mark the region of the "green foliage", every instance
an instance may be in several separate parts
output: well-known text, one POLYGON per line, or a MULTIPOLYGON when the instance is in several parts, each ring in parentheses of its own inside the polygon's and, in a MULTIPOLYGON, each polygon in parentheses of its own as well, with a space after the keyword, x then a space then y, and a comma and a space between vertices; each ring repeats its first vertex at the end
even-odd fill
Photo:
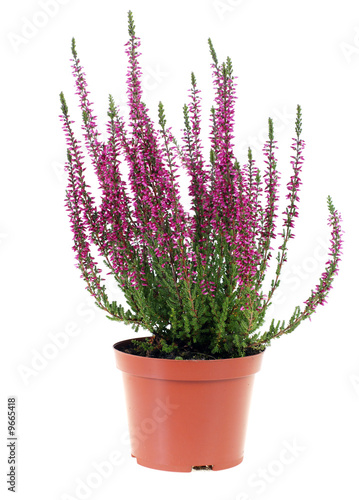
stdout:
MULTIPOLYGON (((233 239, 234 225, 226 236, 223 230, 202 229, 196 232, 191 250, 196 256, 196 261, 184 257, 186 271, 179 278, 174 256, 180 259, 180 254, 169 247, 168 254, 164 256, 159 252, 161 245, 151 233, 143 236, 145 242, 142 256, 132 248, 126 262, 126 273, 135 275, 140 268, 146 285, 134 287, 130 278, 115 272, 107 256, 111 245, 130 245, 126 239, 117 242, 115 237, 106 242, 106 249, 99 242, 99 213, 92 209, 92 198, 87 193, 81 169, 73 175, 73 163, 82 163, 76 142, 72 135, 67 103, 62 92, 60 96, 61 109, 70 145, 67 151, 69 178, 73 186, 74 197, 68 200, 68 206, 73 212, 73 218, 78 225, 79 211, 93 216, 83 224, 91 235, 91 242, 99 247, 105 264, 123 293, 129 309, 109 299, 96 267, 81 244, 88 236, 82 227, 78 227, 78 251, 80 268, 98 307, 105 311, 109 319, 129 325, 138 333, 140 326, 152 335, 147 339, 132 342, 138 355, 164 357, 175 359, 215 359, 250 355, 264 350, 273 339, 292 332, 305 319, 313 314, 317 305, 324 303, 337 270, 341 252, 340 216, 334 206, 330 195, 327 200, 332 230, 330 258, 316 288, 301 308, 296 306, 288 322, 272 320, 265 332, 261 331, 273 296, 280 284, 281 273, 287 258, 288 242, 292 237, 299 182, 297 177, 302 159, 302 111, 298 104, 295 125, 296 140, 292 162, 294 173, 289 184, 288 205, 285 210, 284 226, 280 236, 276 231, 277 187, 279 177, 274 151, 275 147, 273 119, 268 118, 268 140, 265 147, 268 167, 263 177, 264 190, 260 172, 255 166, 252 150, 248 147, 248 162, 243 170, 236 158, 229 155, 238 184, 238 200, 243 199, 243 191, 248 190, 247 203, 255 214, 256 228, 259 234, 241 234, 237 241, 233 239), (239 284, 239 270, 237 246, 251 247, 248 242, 256 244, 253 254, 259 255, 250 283, 239 284), (273 249, 273 239, 278 235, 282 238, 272 271, 269 265, 273 249), (267 294, 261 292, 265 277, 270 270, 273 276, 267 294), (266 197, 267 205, 259 203, 261 192, 266 197), (201 259, 205 256, 206 265, 201 264, 201 259)), ((196 97, 198 92, 195 75, 191 72, 192 104, 183 106, 185 146, 191 164, 198 165, 202 146, 198 143, 196 114, 200 107, 196 97)), ((109 120, 110 143, 113 153, 109 162, 101 164, 100 173, 117 167, 118 143, 133 144, 139 137, 121 137, 121 123, 113 97, 109 95, 109 120)), ((174 138, 170 138, 163 103, 158 104, 158 120, 163 150, 172 182, 174 150, 181 156, 181 150, 174 138)), ((94 163, 99 162, 105 146, 99 143, 93 129, 94 118, 88 105, 85 91, 82 87, 82 117, 94 163)), ((230 57, 220 66, 212 41, 207 39, 217 81, 224 81, 224 93, 228 90, 234 72, 230 57)), ((216 168, 222 151, 213 140, 209 156, 207 190, 212 193, 216 168)), ((212 134, 217 137, 223 132, 218 109, 221 93, 217 91, 216 106, 211 108, 212 134)), ((200 196, 195 194, 193 208, 196 227, 201 226, 204 210, 210 211, 212 207, 205 207, 200 196)), ((78 58, 74 37, 71 46, 75 70, 81 85, 85 85, 78 58)), ((135 27, 132 12, 128 12, 128 28, 135 59, 135 27)), ((143 120, 147 135, 146 140, 150 143, 154 136, 149 120, 143 120)), ((149 178, 156 166, 156 158, 149 155, 149 178)), ((113 192, 121 184, 120 175, 116 173, 113 180, 113 192)), ((163 216, 163 235, 169 236, 168 221, 163 216)), ((218 228, 225 217, 217 212, 215 218, 218 228)), ((105 230, 115 234, 115 228, 105 222, 105 230)), ((161 196, 157 185, 150 185, 156 195, 161 196)), ((165 213, 165 199, 160 207, 165 213)), ((239 224, 238 232, 247 230, 239 224)), ((187 248, 176 241, 181 250, 187 248)))
POLYGON ((295 127, 296 134, 298 138, 299 138, 302 132, 302 114, 300 105, 297 105, 297 111, 295 127))
POLYGON ((72 54, 75 60, 76 58, 77 60, 78 54, 77 56, 76 45, 75 38, 72 38, 71 48, 72 54))
POLYGON ((217 55, 213 46, 212 42, 210 38, 208 38, 208 42, 210 50, 210 53, 212 57, 213 63, 214 61, 215 66, 218 66, 218 60, 217 55))
POLYGON ((128 11, 128 30, 130 37, 135 37, 135 26, 134 22, 133 15, 132 11, 128 11))

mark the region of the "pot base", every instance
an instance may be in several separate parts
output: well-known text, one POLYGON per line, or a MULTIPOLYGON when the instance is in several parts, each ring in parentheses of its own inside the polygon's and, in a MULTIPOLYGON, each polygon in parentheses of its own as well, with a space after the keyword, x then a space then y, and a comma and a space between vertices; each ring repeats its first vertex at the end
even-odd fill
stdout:
POLYGON ((131 454, 131 456, 137 460, 137 464, 148 468, 165 471, 174 472, 190 472, 198 468, 200 470, 211 470, 216 471, 228 469, 234 467, 238 465, 243 461, 243 457, 240 459, 229 462, 223 463, 219 463, 212 465, 190 466, 192 465, 175 465, 157 464, 152 462, 152 460, 148 461, 138 458, 131 454))

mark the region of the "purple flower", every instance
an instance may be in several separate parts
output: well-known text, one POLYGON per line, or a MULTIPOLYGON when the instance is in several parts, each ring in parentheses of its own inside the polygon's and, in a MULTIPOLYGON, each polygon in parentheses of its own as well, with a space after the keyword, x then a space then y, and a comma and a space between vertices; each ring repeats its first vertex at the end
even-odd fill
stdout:
POLYGON ((299 211, 304 142, 301 138, 301 108, 297 106, 296 133, 292 145, 293 154, 290 158, 292 173, 287 184, 286 204, 280 232, 278 226, 280 174, 277 165, 273 121, 269 119, 269 134, 263 148, 265 168, 262 175, 250 148, 247 163, 241 166, 234 154, 236 83, 230 58, 220 65, 210 39, 214 93, 214 104, 211 110, 209 160, 204 156, 201 129, 202 117, 201 96, 194 73, 191 78, 188 104, 184 105, 184 127, 182 131, 182 144, 178 144, 167 124, 163 103, 158 104, 158 125, 153 120, 143 100, 139 59, 140 39, 136 37, 132 13, 129 13, 129 40, 125 46, 128 59, 127 84, 128 119, 126 123, 110 95, 106 138, 100 137, 84 71, 78 57, 74 39, 72 43, 72 66, 82 119, 83 144, 75 137, 65 98, 61 93, 62 122, 67 144, 67 162, 68 184, 66 194, 66 205, 72 230, 76 262, 86 283, 98 306, 107 312, 110 318, 132 324, 135 329, 141 326, 164 339, 167 345, 195 346, 220 357, 244 355, 248 347, 260 349, 269 344, 271 339, 293 330, 304 319, 311 316, 318 304, 324 304, 334 277, 338 272, 342 245, 340 218, 329 197, 329 223, 332 229, 329 257, 319 283, 305 302, 304 311, 296 308, 287 325, 273 322, 268 331, 260 335, 256 331, 263 323, 264 317, 279 283, 283 265, 287 260, 287 250, 299 211), (113 278, 122 291, 131 310, 108 300, 105 280, 96 260, 101 257, 108 271, 105 275, 113 278), (89 160, 98 179, 99 203, 95 199, 85 177, 85 164, 89 160), (190 209, 186 210, 180 194, 179 180, 181 172, 189 176, 190 209), (270 270, 275 244, 278 238, 275 272, 268 291, 262 291, 265 277, 270 270), (126 166, 129 175, 123 175, 126 166))

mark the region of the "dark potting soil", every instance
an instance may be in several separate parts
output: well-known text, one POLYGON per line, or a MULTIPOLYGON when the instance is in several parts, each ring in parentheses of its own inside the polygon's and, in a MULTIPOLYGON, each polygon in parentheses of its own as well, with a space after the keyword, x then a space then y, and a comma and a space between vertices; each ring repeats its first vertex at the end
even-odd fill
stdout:
MULTIPOLYGON (((197 360, 208 360, 225 359, 222 357, 217 357, 213 354, 198 352, 185 346, 172 352, 164 352, 161 345, 150 344, 150 343, 143 341, 138 341, 132 342, 129 339, 128 343, 121 351, 129 354, 147 357, 165 359, 197 360)), ((245 356, 251 356, 263 351, 265 349, 259 350, 248 348, 245 352, 245 356)), ((228 355, 228 358, 237 357, 228 355)))

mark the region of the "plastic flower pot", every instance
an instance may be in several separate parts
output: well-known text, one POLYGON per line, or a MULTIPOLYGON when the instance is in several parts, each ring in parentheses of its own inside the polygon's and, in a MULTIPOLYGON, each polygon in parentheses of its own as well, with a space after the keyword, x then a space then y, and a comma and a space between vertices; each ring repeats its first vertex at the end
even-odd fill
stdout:
POLYGON ((248 414, 255 373, 260 369, 263 353, 240 358, 213 360, 175 360, 144 357, 123 352, 130 344, 130 339, 114 344, 116 365, 122 372, 127 405, 128 421, 131 444, 131 453, 140 465, 155 469, 170 471, 189 472, 194 468, 206 467, 216 471, 236 466, 242 462, 248 414))

